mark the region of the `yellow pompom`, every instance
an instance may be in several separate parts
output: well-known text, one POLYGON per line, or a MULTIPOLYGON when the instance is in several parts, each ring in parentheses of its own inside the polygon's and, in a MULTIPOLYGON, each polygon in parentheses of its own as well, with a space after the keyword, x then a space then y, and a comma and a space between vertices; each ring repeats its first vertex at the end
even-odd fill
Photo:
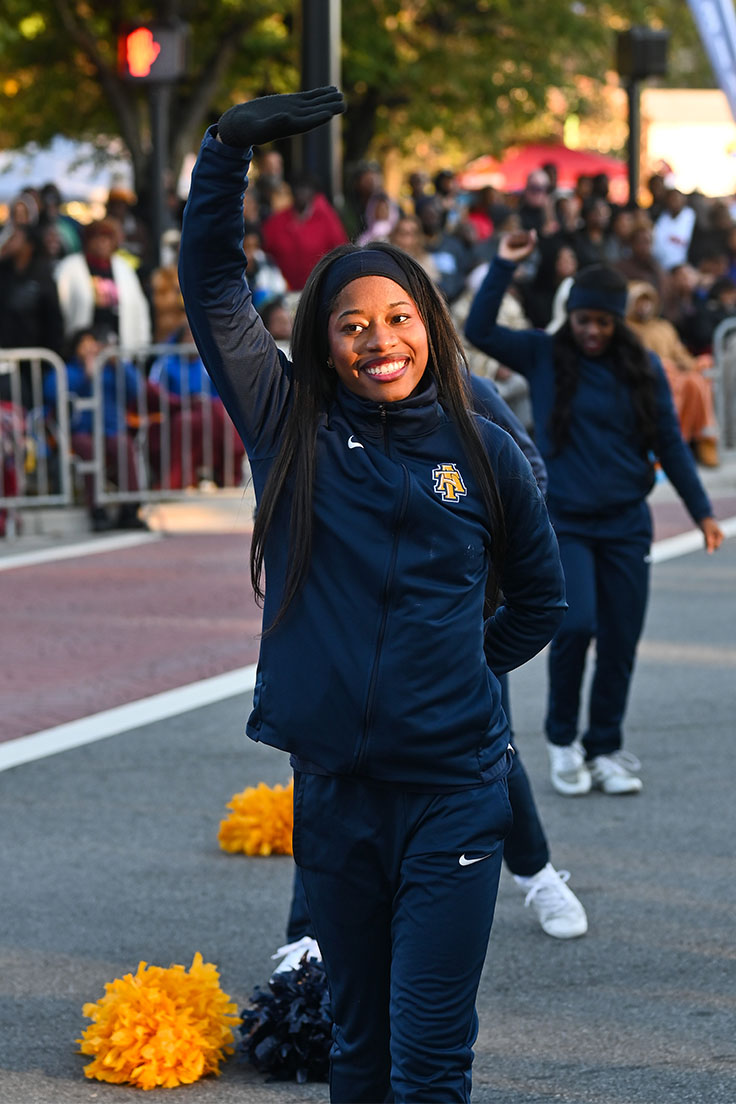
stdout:
POLYGON ((217 837, 223 850, 230 852, 243 852, 248 855, 292 854, 293 808, 293 780, 286 787, 276 784, 272 789, 262 782, 235 795, 226 806, 233 811, 221 823, 217 837))
POLYGON ((93 1021, 79 1040, 82 1054, 94 1056, 94 1060, 83 1069, 86 1077, 117 1084, 128 1083, 145 1090, 189 1084, 210 1073, 219 1074, 219 1064, 233 1049, 233 1029, 240 1021, 236 1006, 219 986, 219 975, 213 963, 203 963, 202 954, 196 952, 189 973, 180 965, 163 968, 140 962, 135 975, 128 974, 105 985, 105 997, 83 1006, 83 1015, 93 1021))

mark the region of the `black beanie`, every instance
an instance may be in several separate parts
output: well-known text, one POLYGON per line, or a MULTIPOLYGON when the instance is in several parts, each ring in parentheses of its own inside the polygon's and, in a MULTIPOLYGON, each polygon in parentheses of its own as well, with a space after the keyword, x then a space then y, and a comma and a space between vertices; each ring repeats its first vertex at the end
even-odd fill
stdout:
POLYGON ((591 265, 581 270, 576 276, 567 301, 567 313, 580 308, 604 311, 621 318, 625 317, 627 301, 627 283, 623 276, 608 265, 591 265))

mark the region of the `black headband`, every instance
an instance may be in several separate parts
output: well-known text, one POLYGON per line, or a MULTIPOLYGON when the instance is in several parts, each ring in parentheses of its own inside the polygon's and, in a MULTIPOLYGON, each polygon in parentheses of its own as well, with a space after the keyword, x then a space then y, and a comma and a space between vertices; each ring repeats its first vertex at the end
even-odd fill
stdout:
POLYGON ((326 323, 331 305, 341 290, 352 281, 367 276, 381 276, 389 279, 400 285, 413 298, 408 282, 407 275, 395 259, 391 255, 380 250, 364 249, 343 255, 330 266, 323 280, 320 292, 319 310, 320 316, 326 323))

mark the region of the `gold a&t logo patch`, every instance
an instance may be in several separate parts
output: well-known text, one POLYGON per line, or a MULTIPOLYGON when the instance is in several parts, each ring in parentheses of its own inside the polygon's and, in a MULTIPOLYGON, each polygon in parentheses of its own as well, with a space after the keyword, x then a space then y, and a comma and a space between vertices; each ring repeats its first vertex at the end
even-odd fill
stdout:
POLYGON ((461 474, 454 463, 444 463, 439 465, 433 470, 432 475, 434 482, 434 491, 446 502, 456 502, 467 493, 461 474))

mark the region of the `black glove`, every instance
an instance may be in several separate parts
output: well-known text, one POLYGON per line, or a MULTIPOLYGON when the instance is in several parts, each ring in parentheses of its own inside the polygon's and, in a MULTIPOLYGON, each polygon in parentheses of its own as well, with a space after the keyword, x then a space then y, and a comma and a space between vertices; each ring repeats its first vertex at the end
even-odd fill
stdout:
POLYGON ((299 93, 270 95, 234 106, 226 111, 218 121, 218 134, 223 143, 243 149, 308 131, 329 121, 335 114, 344 112, 346 106, 341 92, 333 85, 299 93))

